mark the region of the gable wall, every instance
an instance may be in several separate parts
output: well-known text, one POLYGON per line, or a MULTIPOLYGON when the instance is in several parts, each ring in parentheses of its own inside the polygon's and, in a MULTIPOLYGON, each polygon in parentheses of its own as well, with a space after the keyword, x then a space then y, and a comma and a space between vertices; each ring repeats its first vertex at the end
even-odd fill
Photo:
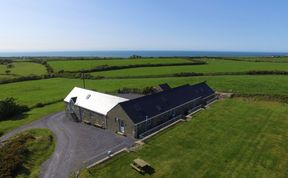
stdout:
POLYGON ((119 130, 119 124, 117 118, 123 120, 124 122, 125 129, 125 133, 124 134, 131 137, 134 137, 134 124, 130 118, 122 108, 119 104, 113 108, 108 112, 107 117, 107 129, 108 129, 114 132, 118 132, 119 130))

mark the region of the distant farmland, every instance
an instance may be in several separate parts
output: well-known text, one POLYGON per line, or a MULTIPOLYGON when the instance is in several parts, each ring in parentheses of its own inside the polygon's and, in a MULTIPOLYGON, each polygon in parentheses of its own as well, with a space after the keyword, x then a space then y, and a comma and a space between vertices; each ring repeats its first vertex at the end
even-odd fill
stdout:
POLYGON ((174 66, 152 67, 134 68, 109 71, 98 72, 90 73, 94 76, 114 77, 126 77, 145 76, 150 77, 148 76, 167 75, 181 73, 220 73, 230 73, 254 71, 288 71, 288 63, 282 63, 260 62, 253 62, 239 61, 227 60, 213 59, 215 60, 209 59, 211 60, 205 60, 209 64, 203 65, 179 66, 174 66))
POLYGON ((3 75, 6 75, 6 70, 10 70, 11 72, 9 73, 12 78, 13 75, 17 77, 18 76, 38 75, 48 74, 44 66, 43 65, 31 62, 14 62, 10 64, 13 66, 11 68, 7 68, 6 65, 0 65, 0 78, 2 74, 3 75))
POLYGON ((172 64, 183 63, 187 63, 192 62, 184 58, 174 58, 176 59, 171 58, 167 59, 163 58, 155 58, 149 59, 117 59, 87 60, 68 60, 70 61, 65 60, 61 60, 57 61, 57 60, 53 61, 49 61, 48 64, 56 71, 64 70, 65 71, 77 71, 90 69, 105 65, 112 66, 124 66, 131 65, 152 64, 172 64))

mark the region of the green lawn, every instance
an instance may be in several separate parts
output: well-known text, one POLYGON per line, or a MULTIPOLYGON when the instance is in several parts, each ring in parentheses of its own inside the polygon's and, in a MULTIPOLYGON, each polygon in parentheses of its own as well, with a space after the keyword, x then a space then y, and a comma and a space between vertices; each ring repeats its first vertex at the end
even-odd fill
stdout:
POLYGON ((153 58, 147 59, 114 59, 94 60, 74 60, 64 61, 66 60, 58 61, 49 61, 48 64, 56 71, 62 70, 67 71, 77 71, 85 69, 91 69, 96 67, 99 66, 107 65, 112 66, 121 66, 147 64, 170 64, 181 63, 185 63, 189 62, 189 60, 182 58, 168 58, 170 59, 160 58, 162 59, 157 58, 151 59, 153 58))
POLYGON ((115 70, 109 71, 96 72, 90 73, 94 76, 115 77, 147 76, 168 75, 185 72, 204 73, 208 73, 231 72, 244 72, 256 70, 265 70, 274 71, 272 70, 288 71, 288 63, 282 63, 260 62, 256 62, 236 61, 228 60, 212 59, 206 60, 209 63, 206 65, 201 65, 179 66, 175 66, 153 67, 149 67, 135 68, 115 70))
MULTIPOLYGON (((11 72, 11 76, 20 76, 37 75, 42 75, 47 73, 46 68, 42 65, 37 63, 29 62, 15 62, 11 64, 15 67, 13 67, 9 69, 11 72)), ((6 74, 5 71, 7 70, 6 66, 4 65, 0 65, 0 78, 1 76, 6 74)))
POLYGON ((12 120, 0 121, 0 133, 4 134, 11 130, 21 126, 22 125, 27 124, 33 121, 41 118, 53 113, 64 110, 64 104, 61 102, 58 103, 49 105, 42 108, 37 108, 30 111, 23 116, 22 117, 14 118, 10 119, 12 120))
POLYGON ((263 101, 255 101, 247 99, 229 99, 222 101, 218 101, 206 110, 199 113, 188 122, 182 123, 159 134, 148 140, 142 149, 135 152, 121 154, 102 164, 88 170, 83 170, 79 176, 83 178, 95 177, 100 178, 110 178, 160 177, 170 178, 183 177, 199 177, 212 178, 248 177, 281 178, 288 177, 288 141, 287 137, 288 121, 288 105, 282 103, 263 101), (129 164, 136 158, 141 158, 150 163, 155 170, 155 174, 142 176, 132 169, 129 164))
MULTIPOLYGON (((125 87, 132 88, 143 88, 147 86, 156 86, 162 83, 167 83, 173 86, 177 86, 188 83, 192 84, 198 82, 207 81, 209 85, 216 90, 221 91, 232 92, 246 94, 256 94, 279 95, 288 95, 288 84, 287 86, 288 76, 273 75, 261 76, 238 76, 216 76, 194 77, 185 77, 163 78, 133 79, 118 79, 96 80, 86 80, 86 88, 93 89, 103 92, 115 92, 117 89, 125 87)), ((32 106, 40 102, 45 103, 55 101, 64 98, 74 86, 78 86, 82 87, 82 81, 78 79, 70 79, 56 78, 52 79, 40 80, 21 82, 0 85, 0 99, 3 99, 7 97, 15 97, 21 104, 25 104, 29 106, 32 106)))

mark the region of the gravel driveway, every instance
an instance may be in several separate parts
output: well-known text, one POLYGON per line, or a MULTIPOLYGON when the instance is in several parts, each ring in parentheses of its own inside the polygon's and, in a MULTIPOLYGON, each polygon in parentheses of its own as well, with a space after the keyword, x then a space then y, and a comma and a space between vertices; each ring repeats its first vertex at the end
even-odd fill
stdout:
POLYGON ((98 128, 81 123, 77 123, 70 120, 66 117, 64 112, 60 112, 49 116, 18 128, 0 137, 0 142, 7 140, 10 137, 22 131, 33 128, 47 128, 51 130, 55 134, 56 138, 56 146, 55 151, 48 161, 43 163, 41 170, 40 177, 47 178, 68 178, 71 173, 77 171, 77 170, 95 162, 107 156, 107 151, 109 150, 115 152, 123 148, 132 146, 135 140, 125 137, 116 135, 110 131, 98 128))

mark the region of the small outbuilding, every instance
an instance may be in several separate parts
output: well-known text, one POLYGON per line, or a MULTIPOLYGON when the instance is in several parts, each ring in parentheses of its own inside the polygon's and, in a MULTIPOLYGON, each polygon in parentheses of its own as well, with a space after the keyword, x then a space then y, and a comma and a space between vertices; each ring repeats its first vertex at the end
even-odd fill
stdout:
POLYGON ((185 85, 174 88, 170 88, 170 86, 166 84, 160 92, 130 100, 123 98, 80 88, 75 87, 64 100, 66 104, 66 113, 73 118, 78 121, 89 123, 118 133, 124 135, 137 138, 142 138, 176 121, 183 118, 187 115, 205 106, 213 101, 217 98, 215 92, 204 82, 193 85, 185 85))

